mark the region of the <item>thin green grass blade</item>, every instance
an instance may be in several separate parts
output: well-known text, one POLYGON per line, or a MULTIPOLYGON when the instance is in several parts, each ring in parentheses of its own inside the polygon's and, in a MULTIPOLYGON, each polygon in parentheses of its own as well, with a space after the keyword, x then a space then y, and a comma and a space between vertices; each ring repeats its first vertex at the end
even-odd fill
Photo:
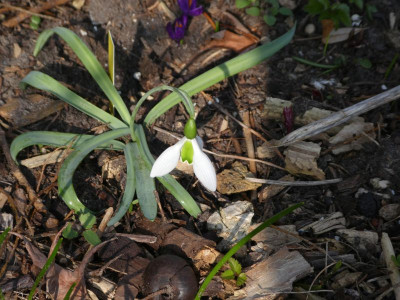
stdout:
POLYGON ((106 124, 113 129, 122 128, 128 126, 125 123, 113 116, 99 108, 70 90, 64 86, 56 80, 50 76, 41 72, 37 71, 31 71, 21 82, 21 87, 25 88, 27 84, 39 89, 46 91, 56 96, 67 103, 86 114, 106 124))
POLYGON ((93 150, 97 147, 109 141, 129 134, 129 128, 123 128, 110 131, 94 137, 76 148, 67 158, 64 162, 59 172, 58 183, 59 194, 70 209, 74 210, 79 216, 80 221, 84 227, 88 229, 92 227, 96 220, 93 214, 82 203, 77 196, 72 183, 73 176, 76 169, 82 160, 93 150))
MULTIPOLYGON (((1 247, 7 235, 11 228, 9 227, 7 228, 6 228, 4 232, 0 234, 0 247, 1 247)), ((4 300, 5 299, 1 289, 0 290, 0 300, 4 300)))
POLYGON ((119 209, 117 210, 115 214, 110 220, 106 226, 112 226, 120 220, 125 214, 128 210, 133 200, 135 192, 135 188, 136 184, 134 166, 134 154, 133 156, 134 151, 132 143, 127 143, 124 151, 127 167, 127 174, 124 194, 123 195, 119 209))
POLYGON ((128 149, 133 151, 133 160, 135 175, 137 189, 136 190, 137 197, 139 201, 140 208, 143 214, 147 219, 152 220, 156 219, 157 211, 157 203, 154 192, 156 191, 154 179, 150 177, 151 168, 151 164, 147 161, 147 157, 141 153, 139 141, 135 142, 136 143, 131 143, 131 147, 128 149))
POLYGON ((316 63, 312 61, 307 60, 299 57, 293 56, 292 58, 297 61, 304 64, 319 68, 327 69, 331 70, 340 67, 339 65, 329 65, 316 63))
POLYGON ((95 56, 75 33, 68 29, 60 27, 46 30, 39 35, 33 54, 36 56, 40 51, 48 39, 55 33, 59 35, 71 48, 75 53, 92 76, 119 113, 123 121, 128 124, 129 123, 130 115, 128 110, 117 90, 116 90, 107 74, 95 56))
MULTIPOLYGON (((57 147, 70 147, 73 149, 85 143, 95 136, 94 135, 90 135, 67 133, 54 132, 46 131, 35 131, 33 132, 27 132, 20 135, 15 138, 12 142, 10 148, 10 152, 12 157, 14 161, 17 161, 17 156, 20 151, 27 147, 34 145, 43 145, 57 147)), ((114 140, 109 140, 99 146, 95 149, 117 150, 124 151, 125 146, 122 142, 114 140)))
POLYGON ((74 282, 69 289, 64 298, 64 300, 69 300, 74 289, 77 284, 78 283, 74 282))
MULTIPOLYGON (((280 37, 269 43, 260 46, 246 53, 240 55, 224 63, 217 66, 182 85, 180 89, 185 91, 191 96, 203 90, 228 77, 250 68, 256 65, 274 54, 289 43, 294 35, 296 26, 280 37)), ((161 115, 169 109, 181 101, 177 93, 171 93, 153 108, 147 115, 144 122, 149 126, 161 115)))
POLYGON ((5 229, 0 235, 0 246, 1 246, 5 239, 7 235, 11 228, 9 227, 5 229))
POLYGON ((196 295, 195 300, 200 300, 202 294, 205 290, 212 279, 218 272, 223 265, 244 245, 249 242, 251 238, 280 219, 293 211, 304 204, 303 202, 293 205, 270 218, 265 221, 255 229, 248 234, 232 247, 214 267, 204 280, 196 295))
POLYGON ((27 299, 30 300, 32 300, 35 293, 37 287, 47 271, 50 266, 54 260, 57 254, 59 248, 63 240, 63 238, 60 238, 57 242, 56 247, 55 245, 54 249, 48 258, 45 264, 39 273, 31 289, 27 299))
MULTIPOLYGON (((160 182, 177 200, 182 206, 191 216, 196 217, 201 213, 200 209, 195 201, 192 197, 182 185, 177 182, 172 176, 168 174, 162 177, 156 177, 160 182)), ((148 161, 151 165, 154 163, 154 159, 148 147, 143 127, 139 124, 137 127, 137 135, 141 145, 141 148, 148 161)))

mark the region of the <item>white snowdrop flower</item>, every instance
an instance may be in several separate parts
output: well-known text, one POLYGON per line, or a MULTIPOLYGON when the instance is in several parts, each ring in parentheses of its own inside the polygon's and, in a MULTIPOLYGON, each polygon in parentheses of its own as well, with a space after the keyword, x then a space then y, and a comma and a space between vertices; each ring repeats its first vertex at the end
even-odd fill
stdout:
POLYGON ((185 126, 184 131, 185 136, 174 145, 166 149, 157 159, 154 163, 150 175, 152 177, 161 177, 169 173, 177 166, 180 158, 182 162, 186 162, 193 165, 193 169, 195 174, 204 187, 211 191, 215 191, 217 184, 216 173, 212 163, 206 154, 202 151, 203 143, 201 139, 196 132, 196 125, 194 119, 189 119, 185 126))

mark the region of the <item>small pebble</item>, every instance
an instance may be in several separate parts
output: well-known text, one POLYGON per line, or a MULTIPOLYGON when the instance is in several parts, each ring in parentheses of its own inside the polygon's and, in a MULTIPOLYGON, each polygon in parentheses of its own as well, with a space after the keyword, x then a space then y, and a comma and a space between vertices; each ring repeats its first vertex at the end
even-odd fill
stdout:
POLYGON ((396 14, 394 12, 390 12, 389 15, 389 19, 390 29, 393 30, 395 26, 396 22, 396 14))
POLYGON ((307 35, 311 35, 315 33, 316 28, 314 24, 310 23, 311 24, 307 24, 305 28, 305 32, 307 35))
POLYGON ((385 221, 389 221, 394 219, 399 216, 400 212, 400 204, 396 203, 392 203, 394 204, 389 204, 382 207, 379 211, 379 216, 383 218, 385 221))
POLYGON ((135 72, 133 75, 134 79, 138 80, 139 82, 141 78, 141 72, 135 72))
POLYGON ((357 27, 360 26, 362 19, 360 15, 356 14, 355 14, 351 16, 352 24, 353 27, 357 27))
POLYGON ((372 178, 370 181, 370 183, 374 188, 375 189, 379 190, 388 188, 390 184, 391 183, 387 180, 382 180, 379 178, 372 178))
POLYGON ((384 84, 382 84, 381 87, 382 90, 387 90, 388 89, 386 85, 384 84))
POLYGON ((364 193, 359 196, 357 203, 359 212, 366 217, 371 218, 372 218, 377 215, 378 211, 378 204, 373 194, 369 192, 368 193, 364 193))
POLYGON ((87 32, 81 29, 80 32, 81 35, 83 36, 87 36, 87 32))

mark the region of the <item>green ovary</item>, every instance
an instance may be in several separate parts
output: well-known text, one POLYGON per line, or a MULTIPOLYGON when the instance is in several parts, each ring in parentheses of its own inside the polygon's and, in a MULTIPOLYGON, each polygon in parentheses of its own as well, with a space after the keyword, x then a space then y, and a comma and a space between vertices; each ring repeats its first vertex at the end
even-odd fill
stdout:
POLYGON ((190 141, 186 141, 181 150, 181 158, 182 162, 183 162, 187 161, 190 165, 193 161, 193 155, 194 151, 193 149, 192 142, 190 141))

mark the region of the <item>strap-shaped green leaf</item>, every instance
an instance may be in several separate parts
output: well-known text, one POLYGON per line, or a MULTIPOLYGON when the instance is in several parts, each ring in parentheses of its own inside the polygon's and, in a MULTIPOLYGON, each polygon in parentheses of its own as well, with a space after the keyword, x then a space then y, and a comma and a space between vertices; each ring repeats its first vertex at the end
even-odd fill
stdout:
POLYGON ((67 103, 86 114, 104 123, 108 124, 108 126, 114 129, 126 127, 127 125, 120 120, 99 108, 70 90, 66 87, 50 76, 41 72, 37 71, 31 71, 21 82, 21 87, 25 88, 24 87, 28 84, 34 87, 48 92, 56 96, 67 103))
POLYGON ((133 154, 134 153, 133 144, 128 142, 125 147, 124 151, 127 167, 127 173, 125 189, 119 208, 114 215, 107 224, 107 226, 111 226, 118 222, 125 214, 128 210, 133 200, 135 192, 135 188, 136 184, 134 166, 134 160, 135 158, 133 154))
POLYGON ((106 143, 114 139, 125 135, 129 135, 129 128, 122 128, 109 131, 100 135, 96 136, 75 148, 75 149, 67 158, 64 162, 60 170, 58 178, 58 184, 59 194, 70 209, 74 210, 79 216, 80 221, 85 228, 90 228, 96 221, 94 216, 89 209, 86 208, 78 198, 72 184, 73 174, 80 163, 89 153, 97 147, 106 143))
POLYGON ((45 30, 38 38, 34 51, 35 57, 40 51, 48 39, 55 33, 59 35, 69 45, 95 80, 119 113, 123 121, 128 124, 129 123, 130 115, 128 110, 118 92, 111 82, 111 81, 107 74, 95 56, 75 33, 68 29, 60 27, 56 27, 56 28, 45 30))
POLYGON ((156 191, 154 179, 150 177, 151 165, 147 160, 147 158, 140 150, 140 146, 139 141, 136 142, 131 144, 132 146, 129 150, 133 151, 133 155, 134 157, 133 161, 136 181, 136 191, 137 197, 139 201, 140 208, 144 216, 150 220, 155 220, 157 213, 157 204, 154 192, 156 191))
MULTIPOLYGON (((292 29, 280 37, 269 43, 260 46, 246 53, 240 55, 228 61, 217 66, 189 81, 180 87, 179 88, 191 96, 201 91, 230 76, 232 76, 244 70, 251 68, 274 54, 290 42, 295 32, 295 25, 292 29)), ((147 115, 144 122, 148 125, 150 125, 161 115, 169 109, 180 102, 181 98, 174 92, 169 95, 154 107, 147 115)))
MULTIPOLYGON (((177 200, 190 215, 196 218, 201 212, 196 202, 187 191, 187 190, 182 187, 172 176, 168 174, 162 177, 156 177, 163 185, 177 200)), ((154 159, 148 147, 143 127, 142 125, 137 125, 137 136, 140 142, 141 148, 148 161, 151 165, 154 163, 154 159)))
MULTIPOLYGON (((73 149, 78 146, 85 143, 89 140, 95 136, 91 135, 77 134, 69 133, 65 133, 46 131, 36 131, 24 133, 16 137, 12 142, 10 148, 11 155, 14 161, 17 161, 17 156, 20 151, 25 148, 34 145, 44 145, 58 147, 70 147, 73 149)), ((96 149, 119 150, 124 150, 125 146, 122 142, 114 140, 109 140, 104 143, 96 147, 96 149)))

